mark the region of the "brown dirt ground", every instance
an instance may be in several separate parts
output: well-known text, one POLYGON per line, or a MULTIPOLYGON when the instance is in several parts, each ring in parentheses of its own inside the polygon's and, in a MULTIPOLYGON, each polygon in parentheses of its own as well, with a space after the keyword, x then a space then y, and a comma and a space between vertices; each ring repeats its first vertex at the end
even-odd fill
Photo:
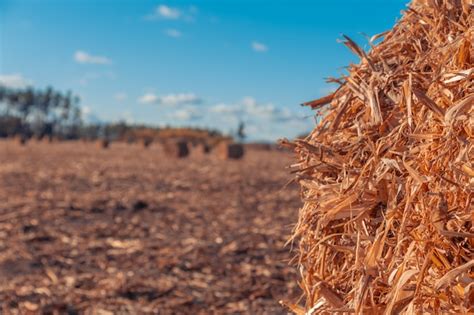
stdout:
POLYGON ((283 189, 284 184, 291 178, 285 166, 291 163, 292 156, 286 152, 250 150, 240 161, 225 161, 195 153, 190 158, 178 160, 165 157, 158 146, 154 145, 147 149, 140 146, 115 143, 107 150, 90 143, 74 142, 52 144, 31 142, 23 146, 11 141, 0 141, 0 314, 190 314, 283 314, 287 312, 277 303, 281 299, 293 298, 297 290, 295 269, 287 264, 292 255, 284 244, 296 219, 300 203, 297 188, 283 189))

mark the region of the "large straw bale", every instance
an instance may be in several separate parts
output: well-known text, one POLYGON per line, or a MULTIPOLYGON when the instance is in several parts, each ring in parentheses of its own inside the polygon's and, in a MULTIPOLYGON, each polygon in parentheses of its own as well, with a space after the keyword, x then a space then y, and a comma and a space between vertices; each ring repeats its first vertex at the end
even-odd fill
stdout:
POLYGON ((216 152, 219 158, 224 159, 241 159, 244 155, 244 148, 243 144, 222 142, 218 146, 216 152))
POLYGON ((167 141, 163 143, 163 147, 164 151, 169 157, 178 158, 183 158, 188 156, 189 154, 189 147, 187 142, 185 141, 167 141))
POLYGON ((446 313, 457 314, 474 311, 474 48, 473 8, 466 1, 444 0, 427 0, 413 2, 391 31, 371 39, 372 49, 367 53, 345 36, 345 44, 362 59, 359 65, 350 65, 348 76, 335 80, 341 86, 329 96, 305 104, 320 111, 321 121, 307 138, 289 143, 298 155, 296 168, 304 202, 292 239, 300 244, 297 259, 300 266, 305 305, 286 304, 296 313, 319 314, 323 313, 390 314, 446 313), (372 43, 380 37, 385 37, 377 46, 372 43))

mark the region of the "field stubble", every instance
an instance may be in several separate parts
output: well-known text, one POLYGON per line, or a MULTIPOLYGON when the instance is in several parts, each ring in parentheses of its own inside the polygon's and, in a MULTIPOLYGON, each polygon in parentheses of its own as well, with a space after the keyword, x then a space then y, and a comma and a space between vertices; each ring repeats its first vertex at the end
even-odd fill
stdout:
POLYGON ((285 246, 300 203, 297 189, 283 189, 290 176, 284 168, 291 160, 290 154, 282 152, 249 150, 242 161, 225 161, 201 154, 192 154, 190 158, 179 160, 166 157, 157 145, 146 149, 138 145, 114 144, 107 150, 91 144, 75 142, 61 143, 29 143, 26 147, 10 141, 0 141, 0 302, 4 314, 26 313, 95 314, 243 313, 266 314, 285 313, 278 303, 278 299, 290 297, 296 293, 295 271, 288 263, 291 255, 285 246))

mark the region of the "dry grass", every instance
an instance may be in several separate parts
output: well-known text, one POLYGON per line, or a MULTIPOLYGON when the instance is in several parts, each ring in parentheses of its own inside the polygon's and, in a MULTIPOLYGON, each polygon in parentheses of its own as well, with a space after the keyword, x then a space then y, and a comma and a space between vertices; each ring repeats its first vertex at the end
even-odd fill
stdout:
POLYGON ((295 166, 304 202, 293 238, 299 241, 299 260, 305 305, 287 304, 294 312, 311 314, 339 312, 379 314, 406 313, 465 313, 474 311, 474 229, 473 225, 474 153, 473 147, 474 127, 474 92, 473 7, 466 1, 430 0, 413 2, 400 21, 391 31, 372 38, 371 43, 383 35, 383 41, 366 53, 347 37, 344 43, 361 58, 360 64, 349 67, 349 75, 333 81, 340 83, 339 89, 328 97, 305 104, 321 111, 324 118, 308 137, 292 143, 299 159, 295 166))
POLYGON ((185 159, 165 156, 161 145, 146 147, 115 142, 106 151, 91 142, 62 141, 50 144, 33 142, 21 147, 16 141, 0 141, 0 315, 29 314, 191 314, 195 315, 222 314, 286 314, 277 301, 286 295, 296 297, 295 269, 288 265, 290 254, 283 244, 291 231, 290 223, 297 214, 299 201, 297 189, 281 189, 290 176, 283 166, 291 162, 292 156, 286 152, 247 150, 245 159, 230 162, 218 159, 212 154, 191 156, 185 159))

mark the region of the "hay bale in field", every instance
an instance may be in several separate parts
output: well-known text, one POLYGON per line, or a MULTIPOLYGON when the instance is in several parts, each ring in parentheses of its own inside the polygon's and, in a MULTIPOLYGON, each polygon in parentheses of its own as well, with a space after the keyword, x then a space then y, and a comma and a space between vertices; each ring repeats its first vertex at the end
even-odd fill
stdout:
POLYGON ((244 155, 244 147, 242 144, 221 142, 222 143, 217 146, 216 154, 222 159, 241 159, 244 155))
POLYGON ((188 156, 189 154, 189 150, 188 143, 185 141, 168 141, 163 143, 163 148, 166 155, 173 158, 183 158, 188 156))
POLYGON ((154 139, 148 138, 144 138, 146 139, 143 139, 142 143, 144 148, 147 148, 152 144, 153 140, 154 139))
POLYGON ((346 36, 345 44, 363 60, 349 68, 349 76, 334 81, 342 84, 332 95, 305 104, 322 112, 323 119, 305 139, 285 143, 294 149, 298 158, 296 166, 304 202, 292 239, 300 244, 298 254, 306 304, 300 307, 290 303, 286 305, 297 313, 309 312, 313 314, 341 312, 361 314, 469 313, 474 311, 474 197, 474 50, 473 46, 474 32, 472 9, 466 0, 423 1, 414 1, 394 28, 384 35, 384 39, 367 53, 346 36))
POLYGON ((24 146, 27 144, 28 140, 29 139, 25 136, 18 136, 14 138, 19 145, 24 146))
POLYGON ((106 149, 110 147, 110 140, 106 139, 102 139, 98 141, 97 144, 99 148, 106 149))
POLYGON ((203 143, 200 147, 202 153, 207 154, 209 154, 211 151, 211 146, 207 145, 209 144, 203 143))
POLYGON ((200 143, 193 146, 191 146, 190 150, 191 152, 189 153, 193 156, 199 156, 208 155, 211 151, 211 146, 206 143, 200 143))

